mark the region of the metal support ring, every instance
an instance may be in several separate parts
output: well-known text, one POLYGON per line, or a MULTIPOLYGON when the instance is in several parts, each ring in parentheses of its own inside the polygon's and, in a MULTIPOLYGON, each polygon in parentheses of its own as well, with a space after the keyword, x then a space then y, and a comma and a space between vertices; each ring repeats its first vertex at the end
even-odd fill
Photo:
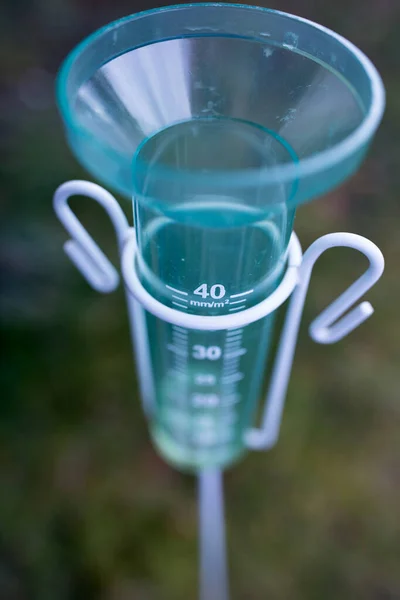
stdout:
POLYGON ((272 312, 287 300, 298 282, 298 272, 302 259, 302 253, 300 244, 296 234, 292 233, 288 250, 288 263, 286 272, 280 284, 272 294, 254 306, 235 314, 216 316, 204 316, 184 313, 166 306, 154 298, 143 286, 138 277, 135 263, 137 248, 136 238, 134 229, 130 229, 126 237, 122 255, 121 267, 124 280, 128 290, 147 311, 166 322, 190 329, 216 331, 241 327, 259 320, 272 312))

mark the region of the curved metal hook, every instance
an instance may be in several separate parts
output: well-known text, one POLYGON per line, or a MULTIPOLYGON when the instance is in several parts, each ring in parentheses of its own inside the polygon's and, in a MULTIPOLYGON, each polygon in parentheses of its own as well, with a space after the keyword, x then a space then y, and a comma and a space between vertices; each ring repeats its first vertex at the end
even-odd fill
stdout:
POLYGON ((366 272, 359 278, 315 319, 310 326, 310 335, 317 342, 327 344, 339 341, 364 321, 374 312, 369 302, 362 303, 343 316, 380 277, 384 268, 384 257, 375 244, 359 235, 347 233, 335 233, 323 236, 311 245, 305 253, 300 267, 298 284, 291 298, 278 349, 265 404, 261 429, 252 429, 246 433, 246 443, 250 448, 259 450, 271 448, 278 439, 284 404, 295 351, 301 318, 313 268, 318 258, 329 248, 343 246, 353 248, 365 254, 371 264, 366 272))
POLYGON ((69 206, 68 201, 71 196, 80 195, 90 197, 101 205, 106 211, 112 222, 116 232, 119 250, 121 253, 124 238, 129 227, 128 222, 116 199, 106 190, 94 183, 80 180, 73 180, 65 183, 58 187, 53 198, 54 209, 59 219, 72 238, 64 244, 64 250, 68 256, 91 286, 97 291, 104 293, 110 293, 118 287, 119 281, 119 276, 118 272, 93 239, 82 225, 69 206))
POLYGON ((314 243, 305 254, 301 270, 311 273, 315 263, 322 253, 329 248, 338 246, 354 248, 364 254, 368 259, 370 264, 366 272, 360 277, 313 321, 309 328, 309 334, 314 341, 323 344, 335 343, 343 338, 373 314, 374 310, 370 302, 363 302, 351 310, 347 315, 343 316, 376 282, 382 275, 384 268, 384 258, 378 247, 369 240, 359 235, 347 233, 335 233, 324 236, 314 243))

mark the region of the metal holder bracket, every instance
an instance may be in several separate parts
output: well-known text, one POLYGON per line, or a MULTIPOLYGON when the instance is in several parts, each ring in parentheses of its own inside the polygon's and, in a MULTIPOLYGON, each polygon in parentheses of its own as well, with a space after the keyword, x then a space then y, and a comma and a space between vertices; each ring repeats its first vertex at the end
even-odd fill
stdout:
MULTIPOLYGON (((365 301, 353 307, 381 276, 384 268, 384 256, 374 243, 361 236, 349 233, 336 233, 325 235, 314 242, 303 255, 296 234, 292 235, 289 247, 287 271, 280 285, 270 296, 255 306, 235 314, 212 317, 186 314, 163 305, 150 295, 141 284, 135 270, 136 237, 116 199, 108 192, 96 184, 85 181, 71 181, 59 186, 54 195, 54 209, 59 219, 72 238, 63 245, 65 252, 87 281, 97 292, 110 293, 119 286, 118 272, 77 218, 67 203, 71 195, 89 196, 105 209, 115 229, 125 287, 131 334, 138 366, 141 396, 146 415, 151 414, 154 394, 150 369, 150 356, 146 331, 144 309, 164 320, 190 329, 219 330, 243 326, 258 320, 275 310, 291 296, 273 368, 268 392, 265 401, 261 427, 246 432, 246 442, 249 448, 256 450, 267 450, 277 442, 302 314, 313 269, 317 260, 326 250, 336 247, 352 248, 367 256, 369 268, 312 322, 309 328, 310 337, 319 344, 332 344, 342 339, 367 319, 374 312, 371 304, 365 301)), ((222 472, 216 468, 199 472, 200 572, 200 600, 229 600, 224 517, 222 472)))

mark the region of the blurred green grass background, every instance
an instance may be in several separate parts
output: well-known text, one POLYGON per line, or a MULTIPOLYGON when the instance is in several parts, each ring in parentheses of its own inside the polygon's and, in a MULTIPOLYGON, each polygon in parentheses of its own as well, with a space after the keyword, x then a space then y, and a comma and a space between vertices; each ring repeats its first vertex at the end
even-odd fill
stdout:
MULTIPOLYGON (((88 287, 62 253, 65 234, 53 213, 51 199, 55 188, 66 179, 86 177, 67 149, 53 97, 54 75, 64 56, 78 41, 104 23, 134 11, 168 3, 91 0, 8 0, 0 6, 1 113, 4 123, 1 139, 1 293, 2 339, 0 427, 0 600, 184 600, 197 597, 197 512, 195 480, 173 471, 158 458, 150 444, 138 397, 122 290, 110 296, 99 296, 88 287)), ((365 267, 364 262, 343 249, 330 252, 318 264, 306 307, 279 445, 268 454, 252 454, 226 474, 227 515, 233 600, 338 600, 400 600, 400 472, 399 449, 400 413, 400 339, 398 258, 400 254, 399 217, 400 61, 399 44, 400 6, 397 0, 295 0, 284 0, 267 6, 304 16, 332 28, 359 45, 375 63, 383 77, 388 95, 387 114, 361 172, 334 193, 299 210, 295 227, 304 247, 326 232, 346 230, 368 236, 382 248, 388 264, 383 279, 368 295, 376 310, 375 316, 345 341, 331 347, 318 347, 307 338, 306 324, 365 267)), ((113 232, 101 210, 82 200, 77 212, 115 258, 113 232)))

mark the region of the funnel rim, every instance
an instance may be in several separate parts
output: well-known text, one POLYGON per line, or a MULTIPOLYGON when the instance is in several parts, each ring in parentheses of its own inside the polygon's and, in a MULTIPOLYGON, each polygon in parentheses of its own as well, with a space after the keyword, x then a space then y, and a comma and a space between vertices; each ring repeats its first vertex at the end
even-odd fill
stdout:
MULTIPOLYGON (((97 39, 125 23, 163 12, 168 12, 193 8, 217 8, 241 11, 257 11, 281 16, 293 22, 300 22, 312 27, 333 38, 344 47, 348 49, 360 64, 370 83, 371 100, 359 125, 345 138, 330 148, 309 157, 299 159, 297 163, 251 169, 238 169, 234 171, 221 171, 206 174, 188 170, 179 172, 179 179, 183 183, 187 180, 203 183, 208 187, 226 186, 227 177, 231 185, 241 188, 272 184, 278 181, 283 183, 310 176, 326 171, 351 157, 368 144, 377 129, 382 118, 385 106, 385 89, 378 71, 370 59, 355 45, 344 37, 332 30, 311 20, 286 12, 258 6, 228 3, 201 2, 166 6, 138 12, 113 21, 98 29, 80 42, 66 57, 57 76, 56 89, 57 102, 67 128, 88 139, 96 139, 87 130, 83 129, 73 114, 65 89, 76 59, 97 39)), ((176 170, 172 167, 157 167, 157 174, 159 179, 171 180, 176 178, 176 170)), ((108 149, 104 144, 100 144, 107 154, 119 154, 116 150, 108 149)), ((292 52, 301 53, 294 47, 292 52)), ((135 49, 134 44, 130 50, 135 49)))

